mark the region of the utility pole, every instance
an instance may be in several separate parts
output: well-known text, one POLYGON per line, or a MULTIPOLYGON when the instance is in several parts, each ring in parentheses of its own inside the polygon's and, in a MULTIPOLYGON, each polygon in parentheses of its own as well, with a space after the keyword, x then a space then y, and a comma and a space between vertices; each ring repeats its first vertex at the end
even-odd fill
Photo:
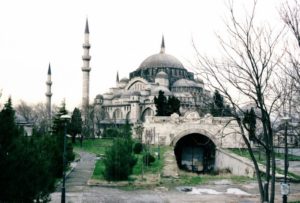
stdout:
POLYGON ((287 203, 287 199, 288 199, 287 195, 289 194, 289 184, 287 182, 287 176, 289 164, 288 161, 288 147, 287 142, 288 126, 288 122, 290 118, 288 117, 283 117, 285 118, 281 119, 285 121, 285 126, 284 141, 285 145, 284 162, 284 181, 285 182, 281 183, 281 192, 283 200, 283 203, 287 203))
POLYGON ((67 126, 68 119, 69 120, 72 118, 68 115, 62 115, 61 118, 64 122, 64 137, 63 154, 63 178, 61 199, 61 203, 65 203, 65 181, 66 177, 64 176, 66 176, 65 172, 66 166, 66 142, 67 126))

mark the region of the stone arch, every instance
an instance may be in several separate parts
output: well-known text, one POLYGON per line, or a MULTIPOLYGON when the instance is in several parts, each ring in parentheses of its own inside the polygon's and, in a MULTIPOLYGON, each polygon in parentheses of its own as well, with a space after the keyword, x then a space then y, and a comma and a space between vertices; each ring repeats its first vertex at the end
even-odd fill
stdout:
POLYGON ((172 137, 171 140, 170 145, 172 146, 176 146, 176 143, 182 138, 190 134, 199 134, 207 137, 214 143, 217 148, 218 144, 218 143, 214 135, 207 131, 207 130, 199 128, 195 128, 191 129, 186 129, 174 135, 173 139, 172 137))
POLYGON ((126 120, 130 121, 131 115, 131 111, 130 111, 128 112, 127 112, 126 116, 126 120))
POLYGON ((189 130, 176 137, 173 141, 174 151, 178 167, 181 169, 185 170, 200 173, 198 172, 205 173, 214 170, 216 151, 216 146, 211 137, 213 136, 207 136, 206 132, 202 131, 203 132, 189 130))
POLYGON ((149 107, 147 108, 142 112, 141 116, 141 120, 144 121, 145 121, 145 117, 148 116, 154 116, 154 114, 155 114, 153 109, 149 107))
POLYGON ((144 83, 142 84, 146 86, 148 83, 144 78, 138 77, 133 78, 135 79, 130 80, 128 84, 127 84, 125 88, 126 90, 130 90, 131 87, 137 83, 144 83))

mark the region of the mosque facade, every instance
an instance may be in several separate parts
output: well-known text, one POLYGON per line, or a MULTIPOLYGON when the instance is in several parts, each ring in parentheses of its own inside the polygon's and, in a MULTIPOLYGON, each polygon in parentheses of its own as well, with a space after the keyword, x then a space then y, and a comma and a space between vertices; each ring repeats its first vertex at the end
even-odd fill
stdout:
POLYGON ((115 124, 124 124, 126 120, 133 124, 139 122, 144 122, 146 117, 155 115, 156 111, 154 100, 154 98, 158 96, 159 91, 163 91, 165 96, 168 97, 173 96, 179 99, 181 103, 180 112, 183 116, 187 112, 203 109, 207 103, 211 99, 211 95, 209 91, 205 89, 204 82, 200 79, 196 79, 193 73, 188 71, 176 57, 166 53, 164 38, 163 36, 159 53, 151 55, 144 60, 137 69, 130 73, 128 78, 123 78, 119 80, 119 75, 117 74, 115 87, 110 88, 108 92, 97 95, 94 101, 94 105, 96 114, 96 120, 106 125, 115 124))

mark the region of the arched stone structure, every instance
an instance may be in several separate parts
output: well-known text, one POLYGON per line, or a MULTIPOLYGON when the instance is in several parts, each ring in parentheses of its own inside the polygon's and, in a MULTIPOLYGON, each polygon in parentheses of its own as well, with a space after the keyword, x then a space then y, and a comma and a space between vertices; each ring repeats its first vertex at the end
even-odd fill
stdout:
POLYGON ((212 140, 207 136, 197 133, 192 133, 182 136, 178 137, 178 139, 176 143, 174 143, 174 152, 176 159, 178 167, 185 170, 196 172, 208 172, 214 169, 215 162, 216 146, 212 140))
POLYGON ((170 145, 175 147, 177 142, 182 138, 188 135, 193 134, 197 134, 205 136, 209 138, 215 145, 216 146, 218 146, 218 142, 213 134, 212 134, 206 130, 202 128, 189 128, 191 129, 186 129, 177 133, 171 141, 170 145))

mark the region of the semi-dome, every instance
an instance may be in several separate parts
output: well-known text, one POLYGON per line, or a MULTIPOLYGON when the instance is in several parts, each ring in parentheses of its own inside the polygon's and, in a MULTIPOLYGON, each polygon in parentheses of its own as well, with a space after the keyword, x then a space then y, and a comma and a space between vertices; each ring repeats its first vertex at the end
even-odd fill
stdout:
POLYGON ((181 62, 175 57, 171 55, 167 54, 163 52, 164 53, 160 53, 152 55, 145 59, 141 64, 138 69, 159 68, 172 68, 185 69, 181 62))
POLYGON ((178 80, 174 83, 172 87, 199 87, 199 85, 194 82, 194 81, 186 79, 180 79, 178 80))

